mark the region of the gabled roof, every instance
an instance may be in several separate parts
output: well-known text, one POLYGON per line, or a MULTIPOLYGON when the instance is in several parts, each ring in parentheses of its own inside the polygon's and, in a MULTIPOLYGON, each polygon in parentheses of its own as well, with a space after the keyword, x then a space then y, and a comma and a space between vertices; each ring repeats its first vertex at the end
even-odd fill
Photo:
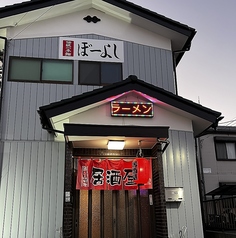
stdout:
POLYGON ((39 12, 40 18, 41 20, 47 17, 54 17, 75 11, 86 7, 89 8, 93 7, 103 11, 109 14, 117 14, 117 16, 129 17, 131 22, 144 28, 162 35, 167 38, 171 39, 173 51, 178 51, 175 55, 177 64, 180 60, 185 52, 190 49, 192 39, 196 33, 195 29, 149 10, 148 10, 130 2, 123 0, 46 0, 48 1, 40 0, 33 0, 0 8, 0 29, 6 27, 14 27, 14 24, 28 24, 33 21, 33 16, 38 16, 35 14, 26 16, 25 13, 33 12, 35 13, 43 9, 49 9, 46 15, 45 12, 39 12), (52 6, 58 8, 54 9, 51 9, 52 6))
POLYGON ((173 20, 157 13, 132 3, 125 0, 102 0, 104 1, 111 4, 128 11, 139 16, 161 25, 167 28, 171 29, 187 36, 191 36, 194 32, 195 35, 195 29, 192 28, 186 25, 179 22, 173 20))
POLYGON ((44 106, 40 107, 38 112, 39 112, 43 128, 49 130, 53 130, 52 119, 61 115, 70 116, 77 113, 85 108, 94 107, 100 102, 108 102, 120 97, 128 92, 134 91, 143 95, 155 104, 159 105, 160 104, 169 110, 175 113, 180 113, 186 117, 192 119, 195 135, 199 135, 201 133, 206 129, 211 126, 216 126, 220 117, 221 113, 210 109, 176 95, 165 90, 140 80, 135 76, 129 76, 126 80, 110 85, 88 92, 44 106))
MULTIPOLYGON (((154 12, 132 3, 125 0, 103 0, 103 1, 128 11, 146 19, 178 32, 187 36, 191 36, 195 31, 194 29, 186 25, 179 22, 173 20, 162 15, 158 14, 154 12)), ((3 18, 31 11, 64 3, 73 1, 75 0, 49 0, 45 1, 41 0, 32 0, 30 1, 26 1, 21 3, 10 5, 0 8, 0 18, 3 18)))
POLYGON ((236 135, 236 127, 234 126, 218 126, 214 129, 210 128, 206 131, 205 132, 204 134, 208 135, 206 134, 222 135, 222 134, 225 135, 223 134, 230 135, 236 135))

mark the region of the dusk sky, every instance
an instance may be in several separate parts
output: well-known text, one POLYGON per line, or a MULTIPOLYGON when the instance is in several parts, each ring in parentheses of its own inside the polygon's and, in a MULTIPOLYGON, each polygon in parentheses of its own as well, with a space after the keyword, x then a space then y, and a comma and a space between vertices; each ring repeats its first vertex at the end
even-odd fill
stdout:
MULTIPOLYGON (((133 0, 132 2, 172 19, 180 22, 196 29, 197 33, 193 39, 190 51, 185 53, 177 68, 177 72, 178 94, 183 97, 198 103, 204 106, 220 112, 225 117, 220 125, 225 125, 236 126, 236 111, 235 107, 236 99, 236 33, 235 29, 236 23, 236 13, 235 15, 236 4, 236 0, 229 0, 225 1, 221 0, 181 0, 177 1, 173 0, 133 0), (232 121, 231 123, 227 121, 232 121)), ((10 0, 1 0, 0 7, 22 1, 10 0)))

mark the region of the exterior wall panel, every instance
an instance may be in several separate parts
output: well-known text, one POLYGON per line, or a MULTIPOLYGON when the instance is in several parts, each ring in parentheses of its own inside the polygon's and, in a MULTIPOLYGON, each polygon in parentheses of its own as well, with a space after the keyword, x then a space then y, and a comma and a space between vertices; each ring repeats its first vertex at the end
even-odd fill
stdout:
POLYGON ((187 226, 187 233, 186 237, 197 238, 203 237, 203 233, 201 227, 202 227, 201 220, 201 213, 200 204, 197 175, 196 171, 196 162, 195 145, 194 138, 192 132, 173 131, 171 130, 169 136, 170 143, 163 157, 164 173, 165 187, 183 187, 184 191, 184 200, 180 203, 167 203, 167 209, 168 227, 169 235, 177 235, 183 226, 187 226), (191 234, 189 233, 191 230, 191 234))
MULTIPOLYGON (((147 82, 163 88, 168 91, 174 92, 174 84, 173 71, 172 56, 171 51, 153 47, 147 46, 125 41, 124 44, 125 57, 125 61, 123 67, 124 79, 130 75, 137 75, 141 79, 147 82)), ((56 59, 58 58, 59 42, 59 37, 49 37, 47 38, 39 38, 21 39, 13 40, 9 43, 9 47, 8 51, 9 55, 13 56, 30 57, 49 58, 56 59)), ((108 37, 94 35, 92 34, 88 34, 86 35, 72 36, 70 37, 85 38, 97 39, 104 40, 116 40, 108 37)))
MULTIPOLYGON (((4 113, 4 115, 8 115, 8 119, 7 124, 8 122, 7 129, 7 133, 8 137, 10 140, 13 139, 15 127, 16 127, 16 121, 15 123, 16 113, 17 97, 17 93, 18 89, 17 84, 12 84, 10 85, 11 87, 9 92, 10 94, 10 100, 8 106, 8 112, 4 113)), ((19 126, 21 127, 22 126, 18 124, 18 126, 19 126)), ((7 101, 6 103, 8 103, 7 101)))
POLYGON ((3 202, 0 207, 0 236, 12 238, 17 237, 32 237, 36 238, 47 237, 60 237, 60 228, 62 227, 64 174, 65 147, 64 143, 46 142, 5 142, 4 145, 2 179, 1 178, 0 195, 3 202))
MULTIPOLYGON (((5 82, 3 113, 8 118, 2 122, 3 127, 3 138, 9 140, 36 140, 53 140, 52 136, 42 130, 37 112, 38 107, 57 101, 98 88, 98 86, 94 86, 78 85, 78 61, 74 61, 74 80, 73 85, 57 84, 44 84, 17 82, 5 82)), ((128 42, 124 42, 125 54, 125 61, 123 65, 123 79, 131 75, 136 75, 141 79, 172 92, 174 91, 173 68, 171 62, 171 53, 170 51, 128 42)), ((11 56, 50 58, 58 58, 58 43, 59 41, 57 37, 50 37, 48 38, 24 39, 12 40, 9 45, 8 55, 11 56)), ((111 38, 90 34, 72 37, 78 37, 98 39, 113 39, 111 38)))

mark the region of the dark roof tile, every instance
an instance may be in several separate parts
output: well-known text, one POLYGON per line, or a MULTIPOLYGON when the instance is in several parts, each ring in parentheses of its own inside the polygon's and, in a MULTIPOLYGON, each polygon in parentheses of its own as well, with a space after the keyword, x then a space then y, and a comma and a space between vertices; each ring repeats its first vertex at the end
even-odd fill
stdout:
POLYGON ((39 108, 39 112, 41 120, 43 127, 50 128, 51 126, 49 120, 49 118, 81 108, 95 103, 106 99, 113 96, 119 95, 132 90, 143 93, 176 108, 191 114, 208 121, 213 124, 218 122, 221 113, 202 106, 203 105, 198 104, 160 88, 153 85, 145 82, 139 79, 135 76, 129 76, 128 78, 120 82, 109 85, 66 99, 43 106, 39 108))

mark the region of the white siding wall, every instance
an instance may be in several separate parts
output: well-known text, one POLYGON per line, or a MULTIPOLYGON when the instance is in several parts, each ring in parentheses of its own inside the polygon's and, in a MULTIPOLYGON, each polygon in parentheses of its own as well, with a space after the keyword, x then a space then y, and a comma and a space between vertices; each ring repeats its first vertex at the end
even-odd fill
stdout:
MULTIPOLYGON (((131 75, 136 75, 140 79, 171 92, 175 92, 175 87, 173 67, 172 52, 169 50, 139 44, 126 41, 124 41, 124 52, 123 75, 124 79, 131 75)), ((8 55, 11 56, 32 57, 41 58, 57 59, 59 54, 59 37, 49 37, 47 38, 36 38, 20 39, 9 41, 8 55)), ((84 38, 105 40, 117 40, 117 39, 91 34, 86 34, 84 35, 73 35, 70 37, 77 38, 84 38)), ((78 86, 78 61, 75 61, 74 66, 74 85, 78 86)), ((88 87, 84 86, 86 88, 88 87)))
POLYGON ((163 155, 164 179, 166 187, 183 187, 184 191, 184 200, 180 203, 167 203, 167 209, 168 229, 169 235, 177 235, 179 231, 183 226, 187 226, 187 233, 186 238, 202 238, 203 234, 200 203, 198 184, 196 163, 195 144, 193 133, 189 132, 184 132, 171 130, 169 134, 170 143, 166 151, 163 155))
POLYGON ((219 183, 222 182, 235 182, 236 180, 236 161, 231 160, 227 161, 217 161, 216 156, 215 146, 214 139, 215 136, 219 136, 227 138, 231 138, 236 136, 232 135, 226 134, 218 134, 209 135, 209 134, 204 136, 199 139, 199 147, 201 150, 202 167, 211 169, 211 173, 203 173, 204 177, 205 191, 207 193, 219 187, 219 183))
POLYGON ((2 175, 1 179, 0 194, 0 237, 5 238, 47 238, 60 237, 60 227, 62 227, 63 207, 64 181, 64 171, 65 149, 64 143, 44 142, 25 142, 5 142, 3 152, 2 175))
MULTIPOLYGON (((82 89, 73 85, 51 84, 22 83, 13 82, 8 82, 5 86, 4 94, 3 99, 3 106, 2 129, 1 131, 3 139, 10 140, 53 140, 53 137, 47 131, 43 130, 40 121, 39 116, 37 112, 40 106, 46 105, 52 102, 59 101, 64 98, 68 98, 78 93, 81 93, 82 89)), ((86 90, 91 90, 92 87, 86 87, 86 90)))

